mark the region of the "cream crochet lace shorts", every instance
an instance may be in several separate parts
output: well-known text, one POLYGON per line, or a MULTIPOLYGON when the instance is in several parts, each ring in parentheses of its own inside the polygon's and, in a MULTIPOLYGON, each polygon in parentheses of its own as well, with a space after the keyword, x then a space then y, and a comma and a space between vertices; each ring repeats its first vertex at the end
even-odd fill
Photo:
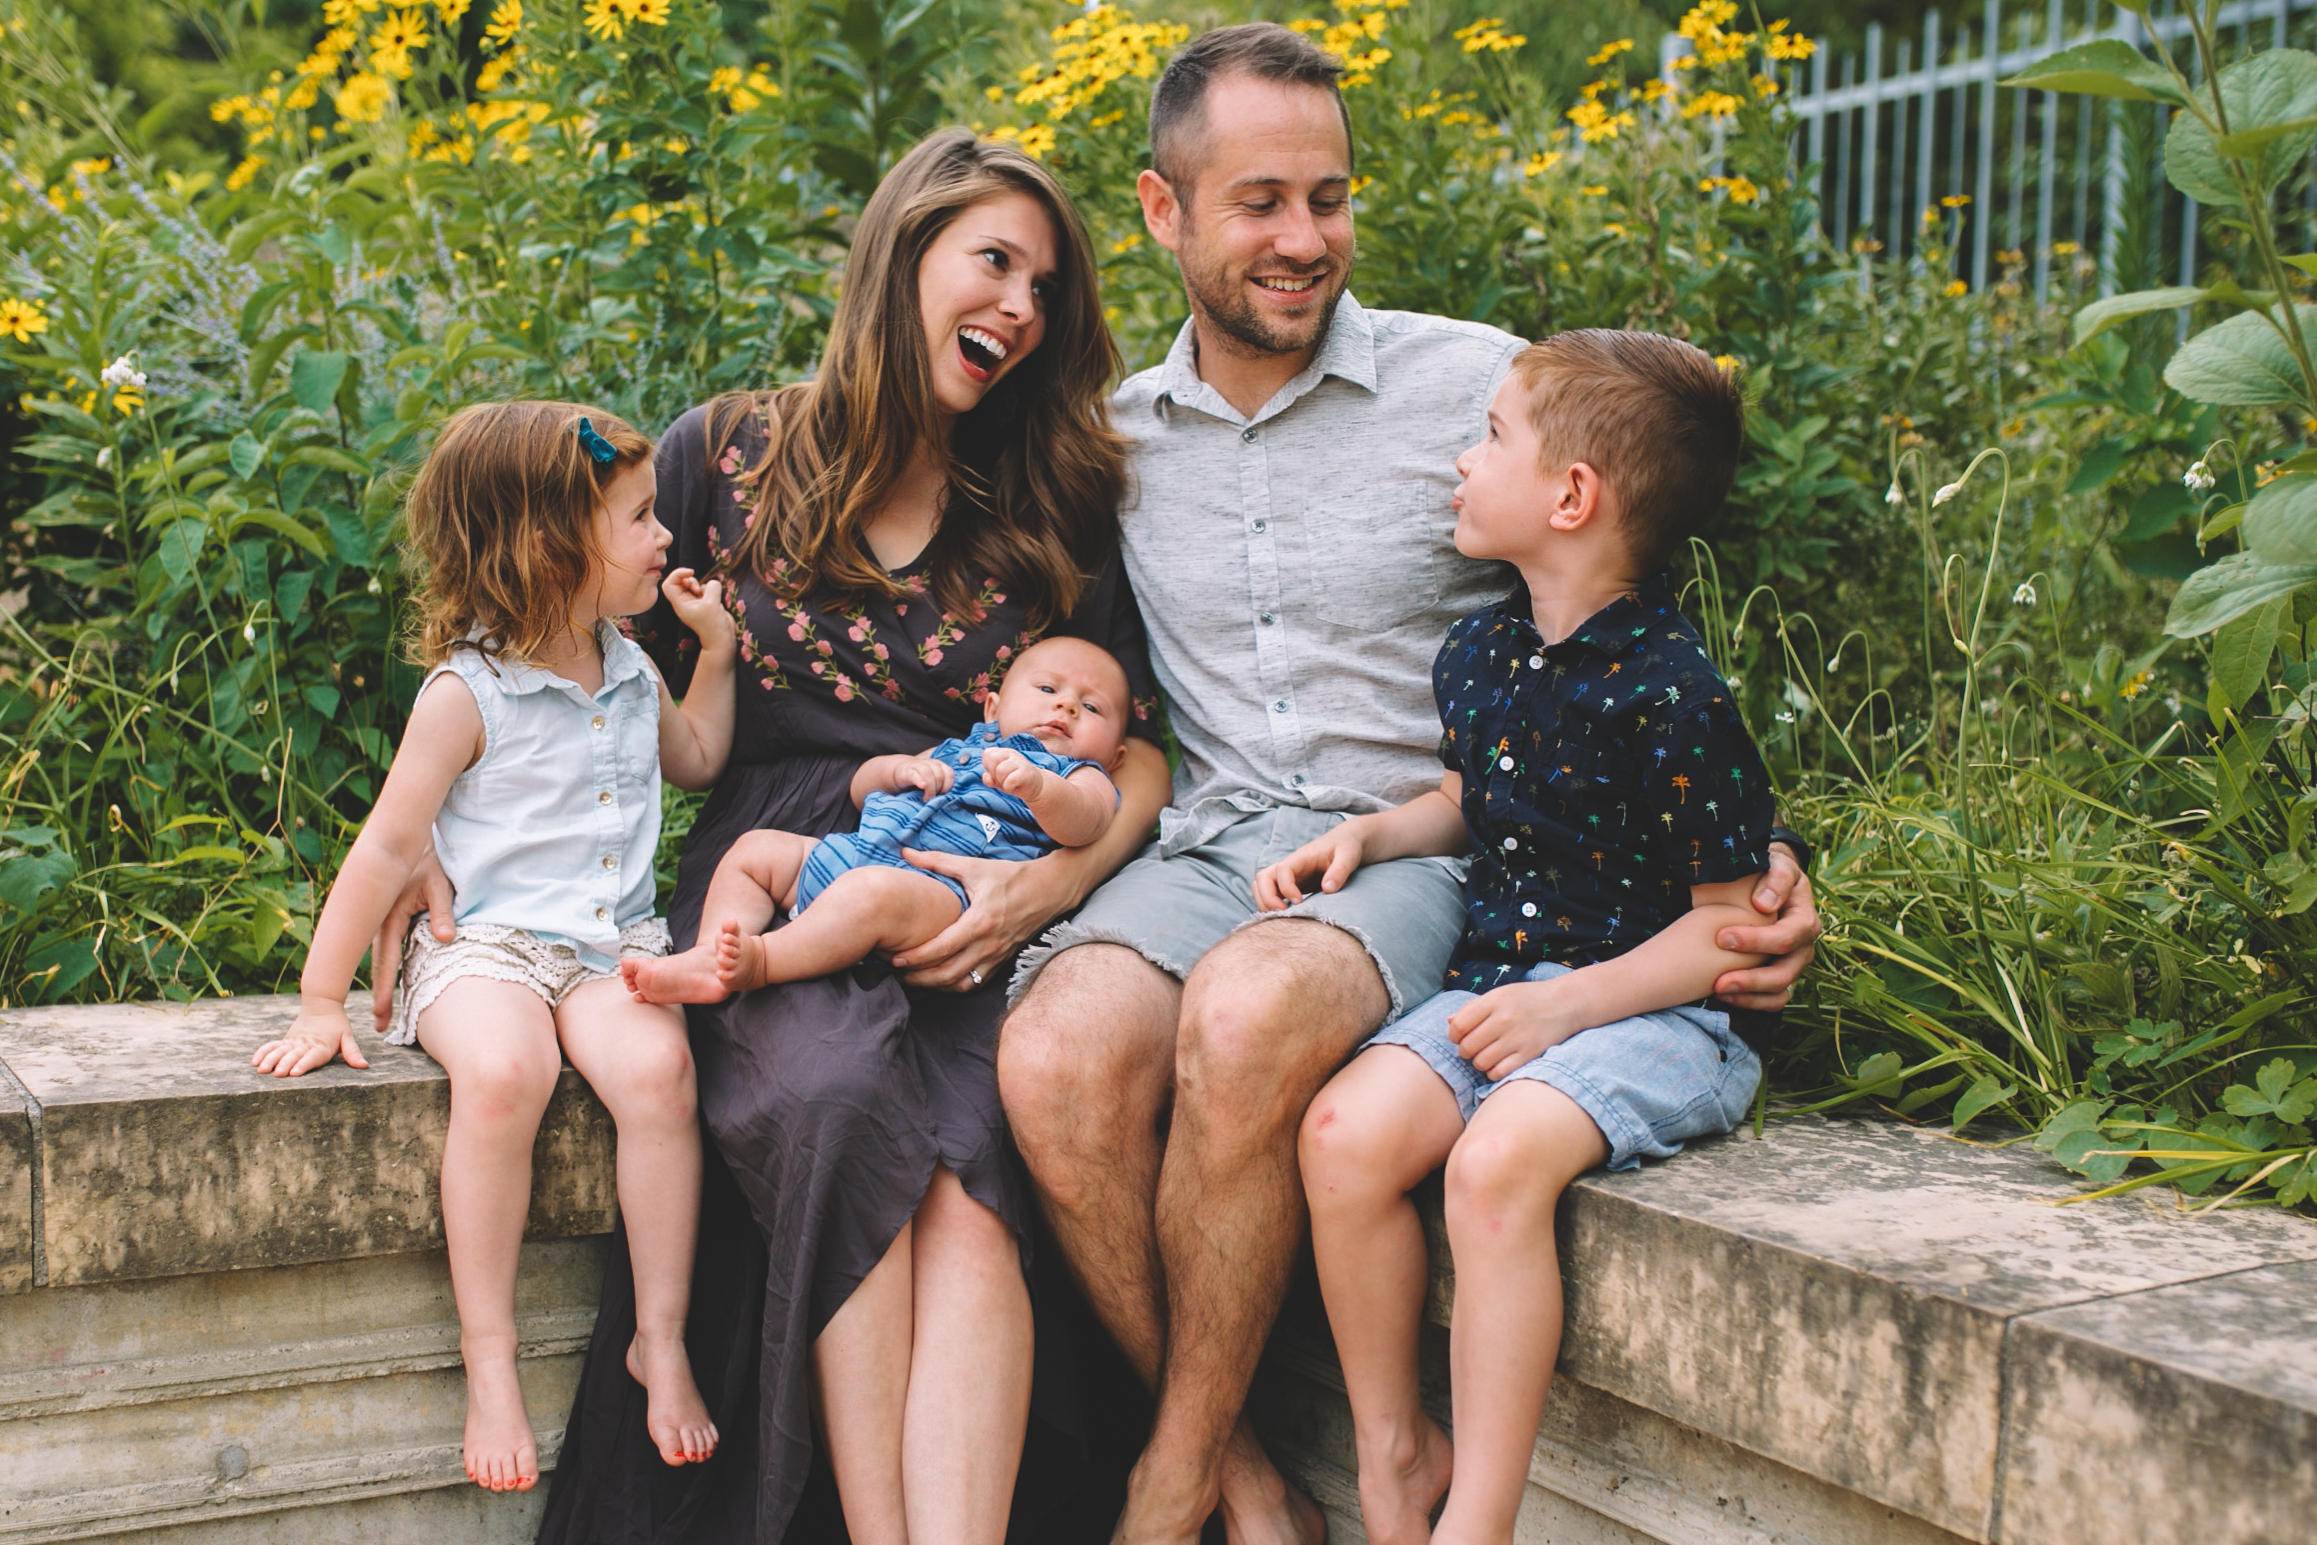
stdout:
MULTIPOLYGON (((579 986, 617 974, 595 970, 582 962, 575 948, 521 928, 477 923, 462 925, 454 942, 443 945, 433 937, 423 913, 413 924, 404 953, 386 1042, 398 1045, 415 1044, 417 1017, 460 978, 478 977, 521 985, 536 992, 552 1011, 579 986)), ((672 940, 664 919, 652 918, 622 927, 619 938, 620 956, 668 954, 672 940)))

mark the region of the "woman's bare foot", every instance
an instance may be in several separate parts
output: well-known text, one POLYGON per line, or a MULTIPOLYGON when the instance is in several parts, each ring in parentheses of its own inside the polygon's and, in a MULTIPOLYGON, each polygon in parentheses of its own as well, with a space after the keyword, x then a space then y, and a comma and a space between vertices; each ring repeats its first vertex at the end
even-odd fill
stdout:
POLYGON ((471 1481, 494 1492, 531 1490, 538 1478, 536 1438, 528 1418, 514 1359, 510 1356, 469 1360, 467 1367, 467 1412, 462 1450, 465 1472, 471 1481))
POLYGON ((1447 1435, 1430 1419, 1419 1414, 1415 1449, 1403 1459, 1398 1455, 1361 1455, 1358 1480, 1362 1518, 1371 1545, 1424 1545, 1431 1537, 1431 1516, 1449 1488, 1452 1470, 1452 1449, 1447 1435))
POLYGON ((736 921, 727 920, 720 929, 714 944, 716 978, 726 993, 746 992, 774 981, 765 934, 743 932, 736 921))
POLYGON ((730 994, 718 979, 716 950, 704 942, 687 951, 667 957, 627 956, 620 963, 621 974, 630 993, 639 1001, 658 1004, 721 1003, 730 994))
POLYGON ((640 1332, 627 1351, 626 1364, 630 1375, 648 1391, 647 1430, 665 1463, 671 1465, 708 1460, 717 1445, 718 1435, 695 1384, 685 1348, 680 1337, 646 1339, 640 1332))

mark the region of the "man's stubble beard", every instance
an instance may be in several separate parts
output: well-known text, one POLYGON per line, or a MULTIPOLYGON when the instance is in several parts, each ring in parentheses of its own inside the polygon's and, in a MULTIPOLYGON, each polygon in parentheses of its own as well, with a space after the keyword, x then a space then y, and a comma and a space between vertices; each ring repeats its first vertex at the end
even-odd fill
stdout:
MULTIPOLYGON (((1356 246, 1307 333, 1290 334, 1269 323, 1237 286, 1226 283, 1219 272, 1184 259, 1184 252, 1196 250, 1195 233, 1186 215, 1182 228, 1183 241, 1178 252, 1178 263, 1193 309, 1208 321, 1223 338, 1252 354, 1294 354, 1311 348, 1327 336, 1338 303, 1345 292, 1357 257, 1356 246)), ((1329 270, 1321 269, 1323 284, 1329 270)))

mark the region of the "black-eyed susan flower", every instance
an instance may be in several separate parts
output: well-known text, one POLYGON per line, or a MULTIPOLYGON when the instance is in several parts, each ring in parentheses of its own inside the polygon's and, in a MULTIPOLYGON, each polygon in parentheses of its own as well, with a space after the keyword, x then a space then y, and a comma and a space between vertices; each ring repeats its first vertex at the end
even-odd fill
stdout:
POLYGON ((0 299, 0 334, 12 337, 18 344, 29 343, 33 336, 48 329, 48 320, 41 308, 35 303, 12 297, 0 299))

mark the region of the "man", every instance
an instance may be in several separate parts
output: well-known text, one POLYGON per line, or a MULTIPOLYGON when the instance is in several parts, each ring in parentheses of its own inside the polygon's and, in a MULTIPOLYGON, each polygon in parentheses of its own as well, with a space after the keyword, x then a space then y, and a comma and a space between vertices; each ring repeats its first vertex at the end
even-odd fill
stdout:
MULTIPOLYGON (((1505 579, 1453 551, 1453 461, 1482 435, 1487 405, 1521 341, 1476 323, 1363 309, 1345 292, 1354 258, 1350 137, 1334 60, 1286 28, 1257 23, 1208 32, 1177 55, 1153 93, 1150 166, 1138 184, 1149 232, 1177 256, 1192 313, 1166 362, 1127 381, 1116 398, 1120 428, 1135 439, 1135 495, 1123 515, 1125 552, 1184 759, 1158 842, 1022 959, 998 1060, 1001 1089, 1016 1138, 1070 1268, 1130 1360, 1160 1394, 1154 1432, 1131 1480, 1117 1539, 1189 1545, 1219 1500, 1234 1545, 1317 1545, 1325 1525, 1314 1503, 1286 1485, 1241 1418, 1241 1407, 1297 1252, 1305 1215, 1295 1159, 1296 1128, 1317 1089, 1382 1021, 1437 990, 1463 918, 1455 863, 1417 858, 1366 867, 1342 890, 1276 914, 1255 914, 1252 875, 1348 814, 1385 808, 1438 781, 1429 665, 1451 621, 1502 593, 1505 579)), ((1724 932, 1725 948, 1783 958, 1716 984, 1734 1006, 1775 1010, 1808 962, 1818 921, 1793 853, 1776 850, 1758 905, 1776 924, 1724 932)))

